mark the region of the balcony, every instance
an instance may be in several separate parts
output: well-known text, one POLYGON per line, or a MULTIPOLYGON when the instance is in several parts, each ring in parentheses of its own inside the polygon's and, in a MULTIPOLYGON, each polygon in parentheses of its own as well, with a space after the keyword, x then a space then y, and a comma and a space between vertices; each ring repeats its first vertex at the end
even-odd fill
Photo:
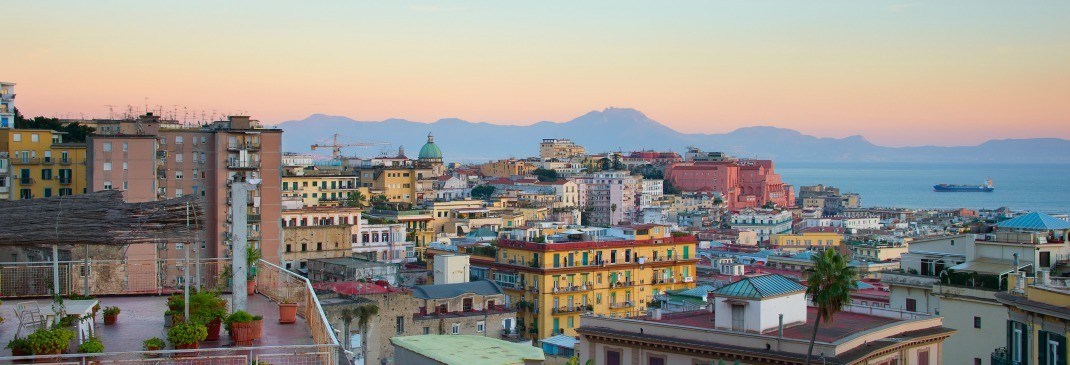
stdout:
POLYGON ((629 301, 624 301, 626 302, 610 303, 608 308, 613 309, 620 309, 633 307, 634 305, 633 303, 629 301))
POLYGON ((260 169, 260 161, 245 160, 237 159, 228 159, 227 163, 227 167, 231 169, 260 169))
POLYGON ((567 306, 569 307, 552 308, 552 314, 561 314, 581 312, 586 311, 586 308, 582 306, 567 306))
POLYGON ((591 290, 591 286, 589 285, 574 285, 570 286, 554 287, 551 291, 556 294, 559 293, 571 293, 580 292, 584 291, 591 290))
POLYGON ((13 165, 36 165, 41 164, 41 159, 36 157, 23 157, 19 158, 11 158, 9 162, 13 165))
POLYGON ((69 158, 62 158, 59 160, 59 164, 64 166, 69 165, 74 162, 73 161, 73 160, 69 158))
POLYGON ((156 159, 164 160, 166 159, 168 155, 167 151, 163 150, 160 150, 156 151, 156 159))
POLYGON ((42 160, 42 164, 47 165, 51 165, 55 164, 55 159, 54 159, 51 157, 44 157, 42 160))
POLYGON ((33 185, 36 181, 34 178, 24 177, 20 177, 22 178, 18 178, 19 184, 23 186, 29 186, 33 185))
POLYGON ((60 184, 63 185, 69 185, 72 183, 72 179, 69 177, 62 177, 58 179, 60 184))
POLYGON ((261 146, 260 142, 247 142, 243 143, 238 143, 228 144, 227 149, 231 151, 247 150, 254 151, 260 150, 261 146))
POLYGON ((2 93, 4 94, 0 94, 0 99, 9 100, 11 100, 15 98, 16 94, 14 93, 2 93))
POLYGON ((249 214, 247 220, 247 222, 252 223, 257 223, 261 221, 261 215, 259 214, 249 214))
POLYGON ((930 288, 935 284, 939 283, 940 279, 934 276, 928 276, 908 273, 903 271, 886 271, 881 273, 881 281, 887 284, 906 286, 921 288, 930 288))
POLYGON ((611 283, 610 287, 613 288, 618 288, 631 287, 636 285, 636 281, 626 281, 620 280, 622 281, 618 281, 611 283))
MULTIPOLYGON (((280 364, 293 363, 334 365, 347 363, 337 340, 308 281, 298 275, 261 261, 256 274, 257 294, 248 297, 247 309, 250 313, 263 316, 263 340, 256 340, 249 346, 232 346, 230 335, 223 333, 218 341, 200 341, 198 350, 163 350, 142 352, 142 340, 165 331, 166 295, 176 293, 181 286, 176 279, 184 274, 186 265, 180 260, 153 260, 93 261, 87 270, 79 263, 65 262, 61 264, 60 294, 85 293, 83 272, 89 272, 88 282, 101 307, 116 306, 122 309, 117 326, 103 326, 97 321, 93 332, 105 345, 106 353, 11 357, 7 351, 0 355, 0 363, 43 362, 81 364, 162 363, 214 364, 218 363, 237 364, 264 363, 280 364), (299 315, 295 324, 280 324, 276 302, 283 298, 296 301, 299 315)), ((24 279, 16 281, 5 280, 0 288, 5 300, 1 310, 5 313, 13 313, 16 302, 35 301, 34 297, 47 297, 52 278, 52 262, 29 262, 16 265, 3 265, 3 271, 24 279)), ((213 273, 219 273, 227 263, 222 260, 205 260, 199 263, 208 287, 215 287, 217 278, 213 273)), ((7 343, 14 337, 20 321, 8 320, 0 324, 0 342, 7 343)), ((43 309, 51 306, 51 300, 37 300, 38 306, 43 309)), ((23 337, 32 330, 22 329, 23 337)), ((224 299, 231 295, 223 292, 224 299)))

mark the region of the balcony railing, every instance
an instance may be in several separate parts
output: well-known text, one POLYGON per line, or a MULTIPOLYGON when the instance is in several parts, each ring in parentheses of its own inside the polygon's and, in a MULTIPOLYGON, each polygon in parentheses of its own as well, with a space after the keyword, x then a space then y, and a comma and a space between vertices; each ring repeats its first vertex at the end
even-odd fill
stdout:
POLYGON ((18 178, 19 184, 23 186, 27 186, 32 185, 36 182, 36 179, 27 177, 20 177, 22 178, 18 178))
POLYGON ((240 143, 228 144, 227 148, 232 151, 245 150, 259 150, 261 147, 261 143, 247 142, 245 143, 240 143))
POLYGON ((586 308, 582 306, 570 306, 566 307, 552 308, 552 314, 557 314, 572 313, 585 311, 586 308))
POLYGON ((554 287, 552 290, 553 293, 568 293, 586 291, 591 289, 591 285, 573 285, 569 286, 554 287))
POLYGON ((62 177, 58 179, 60 184, 65 185, 69 185, 72 183, 72 179, 68 177, 62 177))
POLYGON ((41 163, 41 159, 36 157, 18 157, 10 159, 12 165, 36 165, 41 163))
POLYGON ((912 274, 901 271, 885 271, 881 273, 881 281, 888 284, 908 286, 924 288, 931 288, 934 284, 939 283, 940 279, 934 276, 928 276, 916 274, 912 274))
POLYGON ((610 309, 614 309, 629 308, 634 306, 634 304, 633 303, 629 301, 625 301, 625 302, 612 303, 608 304, 610 309))
POLYGON ((324 313, 317 297, 308 279, 264 260, 260 260, 257 267, 256 278, 257 291, 276 302, 292 302, 298 304, 298 314, 304 318, 312 336, 314 344, 330 347, 335 350, 326 353, 325 361, 329 364, 337 364, 341 362, 345 362, 339 342, 324 313))
POLYGON ((260 168, 260 161, 245 160, 235 159, 228 159, 227 166, 231 169, 256 169, 260 168))

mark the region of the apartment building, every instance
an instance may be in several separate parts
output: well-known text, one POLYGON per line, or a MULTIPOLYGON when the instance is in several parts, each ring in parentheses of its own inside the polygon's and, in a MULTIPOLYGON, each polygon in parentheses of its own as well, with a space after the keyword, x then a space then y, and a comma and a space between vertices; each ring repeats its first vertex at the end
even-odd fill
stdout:
POLYGON ((325 207, 346 205, 350 195, 359 191, 364 198, 362 204, 369 204, 369 188, 361 188, 358 174, 349 173, 308 171, 301 170, 301 173, 284 172, 282 179, 282 197, 285 199, 300 200, 304 207, 326 206, 325 207))
POLYGON ((14 89, 15 83, 5 82, 0 82, 0 128, 14 128, 14 116, 15 106, 14 104, 16 95, 14 89))
POLYGON ((561 161, 570 160, 573 158, 581 158, 587 155, 585 148, 568 139, 544 138, 540 144, 539 153, 540 159, 545 160, 557 160, 561 161))
POLYGON ((794 188, 789 184, 784 183, 780 175, 775 172, 774 164, 772 160, 737 159, 726 156, 712 157, 707 153, 695 150, 688 152, 688 161, 671 164, 665 170, 665 179, 671 182, 677 188, 685 192, 712 192, 721 194, 729 209, 734 211, 749 207, 758 207, 772 202, 780 207, 792 207, 795 203, 794 188))
POLYGON ((995 294, 996 300, 1006 308, 1008 313, 1008 321, 1006 326, 1005 347, 999 348, 991 353, 992 364, 1022 364, 1055 365, 1066 364, 1070 356, 1070 349, 1067 345, 1067 339, 1070 335, 1070 329, 1067 325, 1070 320, 1070 280, 1066 277, 1051 277, 1049 271, 1038 271, 1036 278, 1031 281, 1021 276, 1013 277, 1009 286, 1011 290, 995 294))
POLYGON ((86 145, 82 143, 63 143, 63 133, 45 129, 0 129, 0 151, 8 152, 6 162, 0 163, 0 179, 4 180, 8 191, 7 198, 11 200, 20 199, 28 199, 81 194, 86 193, 86 145))
POLYGON ((414 243, 406 239, 406 225, 401 223, 383 224, 370 224, 365 220, 361 220, 358 234, 353 238, 352 253, 370 259, 383 262, 400 263, 414 261, 416 256, 414 243))
POLYGON ((905 316, 896 311, 850 306, 835 314, 832 322, 822 321, 817 329, 811 362, 806 360, 817 317, 817 308, 807 306, 804 285, 778 274, 747 277, 716 290, 711 294, 713 310, 706 309, 664 314, 655 309, 651 315, 627 318, 586 314, 582 316, 582 326, 577 330, 580 341, 576 348, 582 363, 589 360, 598 365, 732 364, 900 364, 909 365, 940 364, 945 341, 956 332, 944 326, 940 317, 923 315, 905 316))
POLYGON ((506 290, 511 302, 520 304, 521 333, 536 339, 542 339, 557 334, 576 335, 575 329, 580 326, 580 313, 587 313, 623 317, 636 316, 643 312, 653 296, 671 290, 694 288, 695 283, 696 239, 692 236, 672 236, 666 226, 647 225, 641 226, 585 230, 571 229, 547 236, 539 241, 499 239, 497 256, 490 263, 473 261, 473 266, 488 265, 493 279, 506 290))
POLYGON ((997 300, 997 294, 1008 289, 1015 276, 1024 275, 1030 278, 1054 268, 1060 260, 1070 259, 1070 245, 1066 244, 1070 231, 1070 223, 1057 219, 1045 214, 1033 212, 998 223, 993 233, 981 236, 965 234, 914 240, 910 243, 907 253, 902 255, 902 270, 883 273, 881 279, 890 289, 890 307, 903 310, 944 316, 946 325, 960 332, 947 341, 943 358, 950 363, 965 358, 968 363, 994 364, 989 354, 998 348, 1006 346, 1008 311, 997 300))
MULTIPOLYGON (((345 329, 342 319, 342 311, 366 305, 376 305, 379 310, 378 314, 370 318, 365 338, 355 341, 346 341, 349 350, 364 356, 363 364, 404 363, 395 358, 395 348, 390 341, 394 337, 434 334, 439 335, 468 335, 507 339, 516 338, 516 311, 509 307, 506 296, 501 287, 490 281, 481 280, 464 283, 414 286, 410 292, 368 283, 340 283, 336 290, 337 294, 320 294, 320 301, 332 328, 345 329)), ((339 340, 359 338, 360 332, 354 321, 349 333, 343 333, 339 340)))
POLYGON ((619 224, 628 224, 635 220, 637 212, 637 196, 642 189, 641 178, 633 176, 623 171, 613 171, 611 172, 602 172, 580 176, 576 179, 585 186, 586 200, 589 220, 583 224, 598 226, 609 226, 619 224))
MULTIPOLYGON (((205 237, 196 239, 199 243, 196 255, 202 258, 227 257, 231 230, 230 209, 245 209, 248 215, 249 242, 261 249, 264 259, 278 264, 281 259, 281 156, 281 130, 260 128, 259 122, 246 116, 233 116, 198 128, 164 127, 159 117, 150 113, 135 120, 123 121, 108 134, 91 135, 87 141, 87 177, 90 190, 122 189, 128 202, 141 202, 190 195, 204 196, 206 205, 206 222, 205 237), (255 191, 251 192, 246 207, 230 207, 231 186, 233 182, 256 182, 255 191)), ((182 256, 180 243, 169 243, 155 251, 162 258, 182 256)), ((152 250, 140 254, 152 256, 152 250)))
POLYGON ((505 159, 489 162, 479 165, 479 170, 481 175, 489 177, 495 177, 506 178, 514 176, 524 176, 529 174, 537 168, 536 164, 530 161, 514 159, 505 159))
POLYGON ((418 200, 417 189, 418 176, 416 167, 411 166, 383 166, 359 167, 351 169, 359 178, 361 188, 368 189, 371 197, 383 195, 389 202, 415 204, 418 200))
POLYGON ((784 252, 788 252, 792 253, 804 251, 823 251, 827 248, 832 248, 842 253, 845 252, 843 241, 844 237, 842 233, 834 231, 809 231, 796 234, 776 234, 770 235, 769 241, 770 245, 784 252))
POLYGON ((791 233, 793 218, 791 212, 786 210, 772 209, 763 209, 747 208, 731 215, 730 225, 732 229, 754 231, 758 236, 759 241, 768 241, 773 235, 791 233))

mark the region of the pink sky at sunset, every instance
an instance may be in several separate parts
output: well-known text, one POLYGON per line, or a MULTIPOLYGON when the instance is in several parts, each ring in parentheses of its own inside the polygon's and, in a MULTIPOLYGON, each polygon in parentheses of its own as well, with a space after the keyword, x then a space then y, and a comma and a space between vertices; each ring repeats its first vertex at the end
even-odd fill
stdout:
POLYGON ((183 2, 179 5, 131 1, 102 5, 79 2, 16 2, 5 5, 6 46, 0 58, 0 80, 18 83, 16 105, 27 115, 107 117, 109 103, 119 111, 148 104, 170 110, 224 114, 243 112, 271 124, 322 113, 367 120, 398 118, 427 122, 449 117, 503 124, 529 124, 545 120, 561 122, 610 106, 635 108, 671 128, 688 133, 718 133, 755 125, 773 125, 819 136, 840 137, 859 134, 880 145, 965 145, 992 139, 1042 137, 1070 138, 1070 1, 1038 1, 1025 5, 993 1, 951 1, 911 4, 820 2, 545 2, 529 3, 473 2, 426 3, 404 2, 318 2, 298 7, 292 2, 218 3, 183 2))

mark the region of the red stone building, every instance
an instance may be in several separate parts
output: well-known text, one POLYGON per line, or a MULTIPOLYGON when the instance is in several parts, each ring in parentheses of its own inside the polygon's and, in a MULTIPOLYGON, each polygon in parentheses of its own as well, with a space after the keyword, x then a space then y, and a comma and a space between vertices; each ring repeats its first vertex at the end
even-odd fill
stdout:
POLYGON ((665 172, 666 180, 670 182, 678 189, 685 192, 715 192, 723 195, 728 208, 733 211, 749 207, 756 207, 772 202, 782 207, 794 207, 795 200, 793 187, 783 182, 780 175, 774 171, 774 163, 770 160, 758 160, 743 159, 739 160, 706 162, 681 162, 670 165, 665 172))

